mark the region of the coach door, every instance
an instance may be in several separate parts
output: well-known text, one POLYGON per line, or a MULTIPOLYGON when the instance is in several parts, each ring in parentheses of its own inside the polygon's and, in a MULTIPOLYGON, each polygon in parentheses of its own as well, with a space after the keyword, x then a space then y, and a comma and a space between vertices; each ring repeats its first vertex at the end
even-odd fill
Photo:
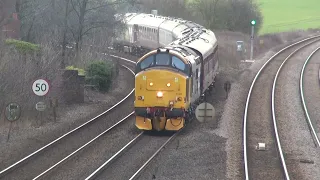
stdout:
POLYGON ((138 32, 139 31, 138 26, 137 24, 134 24, 133 29, 133 41, 136 42, 137 42, 138 32))

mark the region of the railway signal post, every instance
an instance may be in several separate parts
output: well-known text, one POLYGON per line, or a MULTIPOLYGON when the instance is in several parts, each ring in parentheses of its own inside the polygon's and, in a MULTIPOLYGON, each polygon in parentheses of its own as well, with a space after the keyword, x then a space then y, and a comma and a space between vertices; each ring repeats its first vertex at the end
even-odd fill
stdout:
POLYGON ((250 60, 252 60, 253 56, 253 47, 254 33, 254 28, 256 24, 256 22, 257 21, 253 20, 251 22, 251 47, 250 56, 250 60))

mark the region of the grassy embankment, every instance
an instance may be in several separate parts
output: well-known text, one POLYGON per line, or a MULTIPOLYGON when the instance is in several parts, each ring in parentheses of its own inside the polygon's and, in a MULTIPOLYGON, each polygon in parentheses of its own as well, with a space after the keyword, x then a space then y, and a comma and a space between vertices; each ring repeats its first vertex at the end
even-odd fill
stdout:
POLYGON ((316 28, 320 28, 320 0, 256 0, 260 5, 261 10, 264 17, 264 20, 262 28, 259 33, 260 34, 288 31, 300 29, 316 28))

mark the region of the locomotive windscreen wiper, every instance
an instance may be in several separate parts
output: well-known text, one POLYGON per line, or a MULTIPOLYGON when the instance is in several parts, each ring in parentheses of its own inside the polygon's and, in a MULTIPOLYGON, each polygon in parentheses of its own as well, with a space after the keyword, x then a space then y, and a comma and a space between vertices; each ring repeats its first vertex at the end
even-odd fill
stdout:
POLYGON ((174 63, 172 64, 174 68, 177 68, 175 64, 174 63))
POLYGON ((146 67, 146 68, 150 67, 153 63, 153 61, 146 67))

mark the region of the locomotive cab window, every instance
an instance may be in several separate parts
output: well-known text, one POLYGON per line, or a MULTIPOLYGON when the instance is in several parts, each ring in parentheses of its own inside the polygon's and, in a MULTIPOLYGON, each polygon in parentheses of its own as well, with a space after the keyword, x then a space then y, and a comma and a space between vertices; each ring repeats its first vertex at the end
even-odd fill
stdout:
POLYGON ((170 63, 170 55, 168 54, 158 53, 160 54, 156 54, 156 65, 169 65, 170 63))
POLYGON ((159 53, 157 54, 148 56, 137 64, 136 69, 136 73, 140 72, 141 71, 150 67, 158 66, 162 66, 169 67, 179 70, 188 75, 190 75, 191 70, 189 65, 184 63, 181 59, 173 55, 171 55, 167 53, 159 53))
POLYGON ((154 56, 149 56, 146 58, 142 61, 141 61, 140 65, 139 65, 141 70, 145 69, 153 65, 154 63, 154 56))
POLYGON ((175 56, 172 56, 172 66, 177 69, 184 71, 186 69, 186 65, 185 64, 182 60, 175 56))

